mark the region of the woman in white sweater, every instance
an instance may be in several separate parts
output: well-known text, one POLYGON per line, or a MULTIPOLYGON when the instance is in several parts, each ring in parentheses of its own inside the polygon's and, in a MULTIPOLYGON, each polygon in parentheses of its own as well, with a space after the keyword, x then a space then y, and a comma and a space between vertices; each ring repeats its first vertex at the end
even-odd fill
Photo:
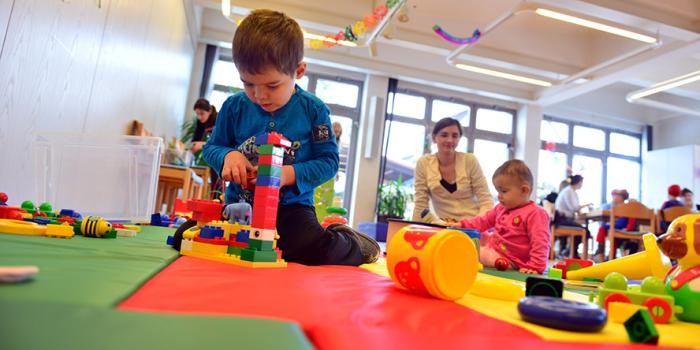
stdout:
POLYGON ((424 155, 418 160, 415 171, 415 205, 413 213, 413 220, 421 221, 423 211, 427 208, 432 208, 439 218, 446 220, 459 220, 476 216, 493 207, 493 200, 488 188, 487 181, 474 154, 459 152, 455 150, 462 135, 462 129, 459 121, 452 118, 444 118, 437 122, 432 132, 432 140, 436 143, 438 150, 436 154, 424 155))

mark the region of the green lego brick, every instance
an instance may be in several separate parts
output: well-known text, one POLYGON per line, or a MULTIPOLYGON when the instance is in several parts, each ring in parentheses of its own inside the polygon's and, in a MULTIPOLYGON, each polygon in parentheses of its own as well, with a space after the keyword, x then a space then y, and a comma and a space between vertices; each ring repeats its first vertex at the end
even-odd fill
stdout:
POLYGON ((283 157, 284 155, 284 150, 282 147, 278 147, 268 144, 264 144, 266 145, 262 145, 258 146, 258 151, 259 155, 273 155, 283 157))
POLYGON ((249 249, 246 248, 241 251, 241 260, 249 261, 254 262, 273 262, 277 261, 277 255, 276 251, 272 250, 268 251, 261 251, 249 249))
POLYGON ((273 249, 273 241, 266 240, 250 239, 248 248, 260 251, 272 251, 273 249))
POLYGON ((241 254, 242 249, 241 247, 229 246, 227 252, 227 253, 231 255, 235 255, 240 256, 241 254))
POLYGON ((647 309, 640 309, 628 319, 624 323, 630 341, 636 343, 657 344, 658 342, 659 334, 647 309))
POLYGON ((270 176, 280 177, 282 172, 282 171, 281 167, 268 165, 259 165, 257 174, 259 175, 270 176))
POLYGON ((598 282, 602 283, 603 281, 603 279, 592 277, 584 277, 583 280, 585 282, 598 282))
POLYGON ((561 269, 555 268, 550 268, 547 275, 548 277, 556 279, 562 279, 563 274, 561 269))

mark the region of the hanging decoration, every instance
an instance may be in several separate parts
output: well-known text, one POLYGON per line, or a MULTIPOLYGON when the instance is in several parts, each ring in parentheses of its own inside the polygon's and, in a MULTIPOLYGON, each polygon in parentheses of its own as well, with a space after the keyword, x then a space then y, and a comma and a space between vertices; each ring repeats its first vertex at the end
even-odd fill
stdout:
POLYGON ((453 44, 460 45, 473 44, 477 43, 481 36, 481 33, 479 29, 474 30, 471 37, 462 38, 452 35, 448 33, 438 25, 434 25, 432 29, 439 36, 445 40, 453 44))
POLYGON ((312 39, 309 44, 312 49, 318 49, 324 47, 332 47, 338 45, 338 42, 345 41, 355 42, 362 38, 366 32, 371 30, 386 16, 390 9, 396 6, 400 0, 388 0, 384 3, 375 7, 372 13, 364 16, 363 19, 347 26, 336 34, 328 34, 325 39, 312 39))
POLYGON ((544 149, 548 151, 552 151, 552 152, 556 151, 557 147, 557 144, 554 142, 545 142, 544 145, 544 149))

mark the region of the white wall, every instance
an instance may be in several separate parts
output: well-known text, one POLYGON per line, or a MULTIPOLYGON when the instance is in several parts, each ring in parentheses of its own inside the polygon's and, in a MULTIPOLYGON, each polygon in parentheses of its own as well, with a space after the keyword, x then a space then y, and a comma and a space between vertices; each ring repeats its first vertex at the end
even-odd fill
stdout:
POLYGON ((688 116, 680 116, 673 118, 665 119, 653 124, 653 134, 652 143, 653 149, 659 149, 687 145, 700 145, 700 117, 688 116))
MULTIPOLYGON (((11 203, 18 203, 25 199, 42 200, 34 197, 32 146, 33 134, 47 130, 115 134, 123 134, 130 120, 135 118, 143 120, 146 127, 157 135, 174 135, 182 122, 194 52, 182 1, 164 0, 79 0, 63 1, 23 0, 14 2, 0 58, 0 145, 0 161, 13 170, 0 172, 0 190, 9 194, 11 203)), ((4 27, 2 21, 9 0, 0 0, 0 27, 4 27)))

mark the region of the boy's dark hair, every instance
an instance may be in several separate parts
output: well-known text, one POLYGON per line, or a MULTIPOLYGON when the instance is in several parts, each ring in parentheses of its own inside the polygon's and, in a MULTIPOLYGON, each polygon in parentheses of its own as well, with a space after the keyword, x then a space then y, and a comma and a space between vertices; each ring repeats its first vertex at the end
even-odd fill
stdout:
POLYGON ((448 117, 446 117, 436 122, 432 131, 432 135, 435 136, 443 129, 450 126, 455 125, 458 127, 459 133, 461 137, 462 135, 462 127, 459 121, 455 119, 448 117))
POLYGON ((497 168, 494 172, 492 179, 494 179, 498 176, 502 175, 515 177, 524 182, 527 182, 532 189, 533 183, 533 177, 531 172, 527 165, 521 160, 516 159, 512 159, 507 161, 497 168))
POLYGON ((298 23, 293 19, 281 12, 263 9, 259 9, 251 12, 240 24, 236 30, 232 43, 233 61, 239 71, 254 74, 261 74, 267 67, 272 67, 287 75, 294 76, 299 63, 303 61, 304 49, 304 42, 303 33, 298 23))

